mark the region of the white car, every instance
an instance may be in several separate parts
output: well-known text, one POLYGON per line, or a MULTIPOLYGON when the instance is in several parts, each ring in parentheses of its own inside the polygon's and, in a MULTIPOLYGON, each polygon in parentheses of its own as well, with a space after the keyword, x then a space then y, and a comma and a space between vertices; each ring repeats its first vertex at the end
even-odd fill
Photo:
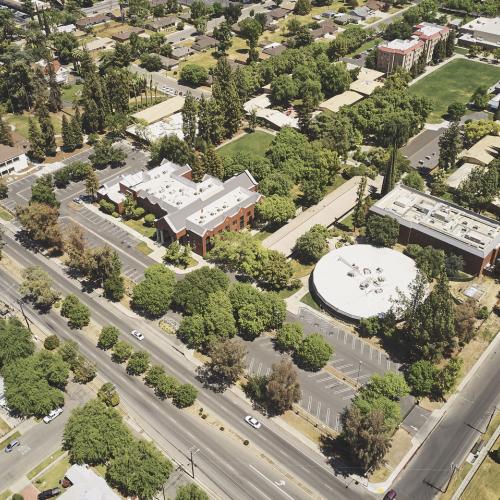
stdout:
POLYGON ((261 428, 261 424, 262 425, 258 420, 251 416, 247 415, 245 418, 245 421, 254 428, 257 429, 261 428))
POLYGON ((140 332, 136 330, 132 330, 131 333, 131 335, 135 337, 137 339, 141 341, 144 340, 144 335, 140 332))
POLYGON ((48 415, 43 418, 43 421, 47 424, 49 423, 57 417, 63 412, 63 408, 58 408, 56 409, 51 411, 48 415))

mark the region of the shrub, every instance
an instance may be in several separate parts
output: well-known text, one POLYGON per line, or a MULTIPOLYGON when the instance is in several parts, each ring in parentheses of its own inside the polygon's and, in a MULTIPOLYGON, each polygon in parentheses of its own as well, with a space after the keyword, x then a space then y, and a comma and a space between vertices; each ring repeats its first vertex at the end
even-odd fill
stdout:
POLYGON ((100 210, 107 214, 111 214, 116 213, 115 210, 115 205, 112 203, 104 199, 101 199, 99 203, 100 210))
POLYGON ((102 349, 106 350, 111 348, 117 343, 120 331, 116 327, 112 326, 106 326, 102 328, 98 341, 97 346, 102 349))
POLYGON ((177 407, 182 408, 188 407, 192 405, 195 401, 197 397, 198 392, 195 387, 190 384, 181 384, 177 389, 173 397, 173 402, 177 407))
POLYGON ((125 289, 123 275, 115 274, 104 281, 103 286, 104 296, 108 299, 112 301, 116 302, 120 301, 123 297, 125 293, 125 289))
POLYGON ((50 335, 45 339, 44 344, 44 348, 48 350, 53 350, 58 348, 60 344, 59 338, 55 335, 50 335))
POLYGON ((149 227, 153 226, 155 219, 155 215, 150 213, 145 215, 144 220, 145 225, 149 227))
POLYGON ((121 363, 125 362, 132 354, 133 350, 131 345, 123 341, 117 341, 113 348, 113 353, 112 358, 114 362, 121 363))
POLYGON ((303 330, 302 326, 298 323, 286 323, 277 331, 275 339, 275 343, 280 350, 287 351, 295 351, 299 349, 303 340, 303 330))
POLYGON ((316 333, 308 336, 303 340, 300 347, 296 353, 297 360, 301 367, 308 370, 317 371, 326 365, 333 353, 333 349, 320 334, 316 333))
POLYGON ((140 207, 138 207, 133 210, 133 215, 134 219, 138 220, 142 218, 144 216, 145 212, 144 208, 140 207))
POLYGON ((146 372, 149 366, 149 354, 143 351, 139 351, 141 352, 136 352, 130 355, 126 369, 128 374, 133 375, 140 375, 146 372))
POLYGON ((90 310, 86 305, 81 303, 75 295, 69 294, 63 301, 61 309, 61 315, 66 318, 68 318, 68 324, 71 328, 80 329, 90 323, 90 310))

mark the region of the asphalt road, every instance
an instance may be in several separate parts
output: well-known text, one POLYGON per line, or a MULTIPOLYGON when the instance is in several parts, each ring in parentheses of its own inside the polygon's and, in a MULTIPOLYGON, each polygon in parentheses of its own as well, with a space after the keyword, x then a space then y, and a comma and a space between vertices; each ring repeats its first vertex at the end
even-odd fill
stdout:
MULTIPOLYGON (((49 272, 55 283, 55 287, 65 294, 74 293, 91 308, 93 319, 100 325, 111 324, 117 326, 123 333, 135 328, 141 330, 147 338, 141 343, 130 337, 126 340, 149 352, 153 363, 165 364, 168 372, 184 382, 191 382, 200 389, 199 402, 209 413, 217 415, 239 435, 247 438, 273 462, 283 467, 323 498, 367 498, 368 492, 352 484, 347 491, 343 478, 336 478, 326 459, 311 450, 285 431, 271 419, 262 419, 264 423, 260 431, 253 431, 243 420, 244 415, 252 413, 251 406, 229 391, 223 394, 202 390, 201 384, 193 377, 193 365, 180 353, 182 347, 175 338, 167 336, 146 320, 126 317, 116 306, 100 298, 81 293, 78 286, 64 275, 60 267, 54 262, 38 254, 33 254, 19 245, 7 232, 4 252, 25 266, 39 265, 49 272)), ((96 349, 93 342, 82 335, 68 333, 66 324, 57 314, 51 313, 38 318, 63 338, 71 338, 78 341, 84 355, 98 363, 98 368, 105 378, 115 383, 126 399, 133 403, 133 410, 160 439, 167 439, 179 452, 195 445, 202 450, 199 454, 199 466, 223 491, 230 490, 228 498, 304 498, 292 482, 285 479, 275 479, 277 472, 263 461, 258 461, 239 446, 234 450, 220 432, 212 432, 196 418, 154 398, 151 392, 135 379, 127 376, 123 368, 112 364, 107 354, 96 349), (273 481, 285 481, 286 486, 277 486, 273 481), (256 485, 268 492, 255 491, 256 485), (284 488, 285 494, 280 493, 277 489, 284 488)), ((5 293, 13 293, 13 288, 6 288, 5 293)))
POLYGON ((428 500, 434 498, 444 491, 450 479, 453 465, 460 466, 475 443, 484 431, 494 409, 500 402, 500 348, 498 347, 484 361, 470 381, 454 400, 443 418, 399 477, 393 487, 397 491, 398 499, 407 500, 428 500))
MULTIPOLYGON (((42 421, 37 422, 18 438, 21 444, 10 453, 5 453, 0 449, 0 490, 4 489, 29 472, 51 454, 60 449, 64 426, 74 408, 88 401, 92 396, 92 392, 84 386, 70 382, 66 388, 64 412, 47 425, 42 421)), ((1 274, 1 278, 6 276, 1 274)))

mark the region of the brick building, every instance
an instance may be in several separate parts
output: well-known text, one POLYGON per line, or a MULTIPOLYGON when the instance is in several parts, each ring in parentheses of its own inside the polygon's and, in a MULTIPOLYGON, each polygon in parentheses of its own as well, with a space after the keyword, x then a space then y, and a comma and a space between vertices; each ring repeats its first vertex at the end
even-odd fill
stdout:
POLYGON ((500 242, 500 223, 494 220, 475 213, 440 198, 398 184, 393 190, 370 207, 370 212, 383 216, 387 216, 397 220, 400 225, 399 242, 404 245, 412 243, 423 245, 429 245, 464 257, 465 271, 471 274, 481 274, 484 268, 489 265, 493 266, 499 256, 500 242))
POLYGON ((430 23, 423 22, 417 25, 415 30, 411 38, 407 40, 401 40, 397 39, 380 44, 377 49, 377 69, 386 73, 390 73, 397 67, 402 67, 409 71, 418 61, 422 54, 424 55, 426 64, 431 61, 434 49, 437 43, 448 38, 450 30, 449 28, 430 23))
POLYGON ((132 196, 138 205, 156 216, 157 241, 166 244, 176 241, 191 245, 193 251, 204 256, 211 246, 211 239, 217 234, 223 231, 238 231, 253 223, 255 206, 262 197, 257 191, 257 183, 250 173, 246 171, 223 182, 217 178, 207 175, 198 183, 192 181, 192 171, 188 165, 180 166, 164 160, 161 165, 151 170, 123 176, 116 184, 105 184, 98 190, 98 198, 107 200, 114 203, 119 213, 123 212, 123 203, 127 195, 132 196))

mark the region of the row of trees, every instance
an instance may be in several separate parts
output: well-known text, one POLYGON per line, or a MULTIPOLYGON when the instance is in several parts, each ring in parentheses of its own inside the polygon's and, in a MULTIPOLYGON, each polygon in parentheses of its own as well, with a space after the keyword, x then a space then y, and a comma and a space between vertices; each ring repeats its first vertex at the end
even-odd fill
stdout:
POLYGON ((107 406, 99 400, 93 400, 74 410, 64 428, 63 441, 63 448, 68 451, 70 463, 85 463, 91 465, 106 464, 106 479, 109 484, 116 488, 125 496, 138 496, 142 498, 152 498, 162 487, 168 479, 173 469, 171 462, 151 443, 134 438, 123 422, 121 415, 113 408, 107 406))
POLYGON ((114 326, 104 326, 99 336, 97 346, 103 350, 111 350, 113 361, 120 364, 127 362, 126 370, 129 375, 136 376, 144 375, 144 380, 147 385, 154 389, 156 395, 162 399, 172 398, 173 404, 180 408, 191 406, 197 398, 197 390, 190 384, 182 384, 174 377, 167 375, 163 367, 158 365, 151 365, 149 353, 142 351, 133 352, 133 347, 128 343, 119 339, 120 335, 120 331, 114 326))

